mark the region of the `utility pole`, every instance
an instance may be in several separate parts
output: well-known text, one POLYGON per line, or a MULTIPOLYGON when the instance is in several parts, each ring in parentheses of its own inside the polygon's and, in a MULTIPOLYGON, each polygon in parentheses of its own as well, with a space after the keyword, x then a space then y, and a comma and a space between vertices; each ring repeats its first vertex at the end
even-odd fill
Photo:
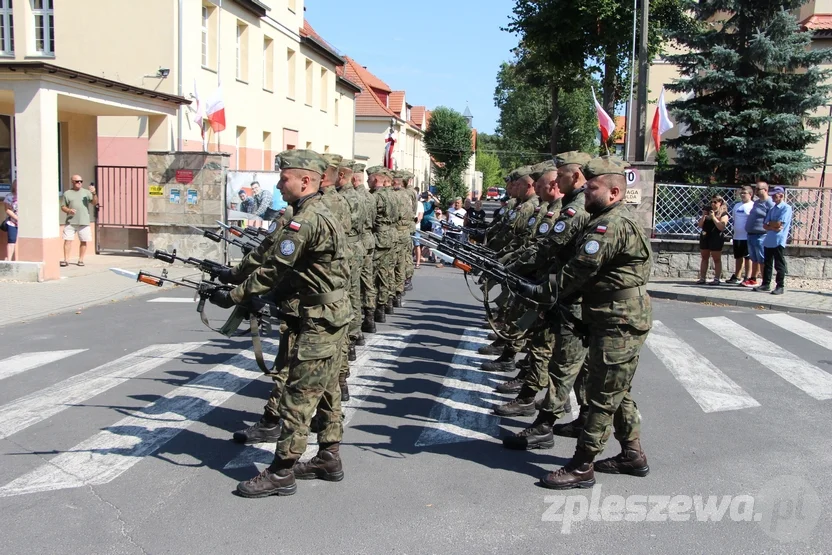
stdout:
POLYGON ((636 128, 637 133, 635 159, 637 161, 645 161, 646 143, 647 106, 649 62, 648 57, 649 0, 641 0, 641 25, 639 59, 638 84, 636 113, 637 117, 636 128))

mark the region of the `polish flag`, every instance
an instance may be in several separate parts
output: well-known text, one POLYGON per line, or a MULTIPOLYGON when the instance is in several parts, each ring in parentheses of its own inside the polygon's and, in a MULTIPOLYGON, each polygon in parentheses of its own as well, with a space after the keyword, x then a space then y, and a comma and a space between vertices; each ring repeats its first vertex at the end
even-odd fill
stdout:
POLYGON ((194 91, 193 95, 195 99, 195 106, 192 108, 194 112, 194 121, 200 128, 202 138, 204 139, 205 133, 204 123, 206 114, 205 113, 205 109, 204 102, 200 99, 197 88, 196 79, 194 81, 194 91))
POLYGON ((224 105, 222 98, 221 86, 219 86, 210 98, 207 99, 204 110, 210 126, 214 132, 219 132, 225 129, 226 125, 224 105))
POLYGON ((665 102, 664 95, 664 88, 661 89, 659 99, 652 126, 652 133, 657 153, 660 147, 660 139, 661 135, 673 128, 674 124, 669 116, 665 102))
POLYGON ((597 101, 593 86, 592 90, 592 94, 602 136, 602 142, 606 143, 612 135, 616 127, 613 119, 608 115, 597 101))
POLYGON ((384 150, 383 163, 384 167, 388 169, 393 169, 393 154, 394 146, 396 141, 393 137, 393 132, 392 127, 390 133, 388 137, 385 141, 385 146, 384 150))

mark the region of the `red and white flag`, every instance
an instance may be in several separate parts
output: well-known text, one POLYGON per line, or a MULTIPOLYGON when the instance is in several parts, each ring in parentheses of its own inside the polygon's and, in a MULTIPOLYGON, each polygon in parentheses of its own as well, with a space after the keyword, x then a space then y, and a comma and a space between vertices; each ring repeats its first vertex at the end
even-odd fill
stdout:
POLYGON ((592 90, 592 94, 596 112, 599 122, 599 126, 602 136, 602 142, 606 143, 612 135, 616 126, 614 121, 604 110, 597 100, 595 94, 593 86, 592 90))
POLYGON ((388 169, 394 169, 393 160, 393 153, 396 140, 393 137, 393 131, 391 127, 390 133, 388 137, 385 141, 385 146, 384 150, 383 163, 384 167, 388 169))
POLYGON ((226 125, 224 105, 222 98, 221 86, 219 86, 210 98, 208 98, 205 104, 205 116, 208 121, 210 126, 214 132, 219 132, 225 129, 226 125))
POLYGON ((660 146, 660 139, 661 135, 673 128, 674 124, 669 116, 665 102, 664 95, 664 88, 661 89, 659 99, 652 126, 652 137, 653 135, 656 150, 658 153, 660 146))

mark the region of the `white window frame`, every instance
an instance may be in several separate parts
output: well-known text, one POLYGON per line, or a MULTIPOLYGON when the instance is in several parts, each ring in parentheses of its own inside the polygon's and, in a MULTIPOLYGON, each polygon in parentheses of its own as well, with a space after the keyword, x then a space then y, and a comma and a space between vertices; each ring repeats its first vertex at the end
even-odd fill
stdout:
POLYGON ((209 51, 210 45, 210 10, 208 6, 204 5, 202 7, 202 19, 201 34, 202 40, 201 63, 203 67, 208 67, 210 59, 209 51))
POLYGON ((0 55, 14 55, 14 33, 12 0, 0 0, 0 24, 3 30, 3 39, 0 43, 0 55))
POLYGON ((54 39, 54 7, 53 0, 40 0, 44 7, 39 9, 35 8, 35 4, 38 0, 31 0, 33 31, 32 37, 33 43, 33 49, 37 54, 45 56, 55 56, 54 39), (37 30, 37 17, 43 17, 43 49, 38 49, 36 36, 37 30))

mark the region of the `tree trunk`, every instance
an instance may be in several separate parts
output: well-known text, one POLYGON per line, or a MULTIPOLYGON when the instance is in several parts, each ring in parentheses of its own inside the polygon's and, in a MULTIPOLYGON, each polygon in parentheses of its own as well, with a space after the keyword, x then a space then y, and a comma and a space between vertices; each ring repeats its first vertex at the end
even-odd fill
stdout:
POLYGON ((559 98, 560 88, 557 82, 553 80, 550 84, 551 103, 552 113, 552 123, 550 141, 550 153, 554 156, 558 153, 559 131, 559 98))

